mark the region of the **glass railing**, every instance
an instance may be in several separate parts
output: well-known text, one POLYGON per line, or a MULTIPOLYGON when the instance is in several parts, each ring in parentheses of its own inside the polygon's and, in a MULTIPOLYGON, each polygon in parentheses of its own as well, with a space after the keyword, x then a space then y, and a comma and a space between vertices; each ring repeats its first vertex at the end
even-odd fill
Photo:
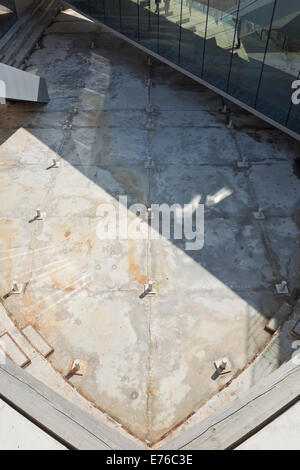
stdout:
POLYGON ((17 19, 17 17, 15 7, 15 1, 13 0, 0 0, 0 38, 9 30, 12 25, 17 19))
POLYGON ((266 116, 295 132, 300 134, 300 106, 292 102, 292 83, 300 77, 300 0, 136 0, 68 0, 70 4, 172 62, 266 116))

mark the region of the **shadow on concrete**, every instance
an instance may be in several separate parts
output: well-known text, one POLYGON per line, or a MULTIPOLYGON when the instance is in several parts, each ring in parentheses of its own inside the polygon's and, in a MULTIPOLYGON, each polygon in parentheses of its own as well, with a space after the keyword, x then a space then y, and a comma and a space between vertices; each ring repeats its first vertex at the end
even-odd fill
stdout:
MULTIPOLYGON (((32 114, 25 128, 30 132, 42 125, 44 115, 64 109, 57 117, 56 127, 60 132, 66 118, 70 128, 64 131, 62 142, 55 141, 46 144, 66 161, 116 199, 121 195, 127 195, 129 204, 188 204, 200 196, 200 202, 205 204, 205 242, 203 250, 189 251, 185 249, 186 240, 177 240, 172 233, 169 241, 176 250, 179 270, 183 265, 179 259, 181 253, 203 269, 203 278, 194 279, 197 268, 178 273, 173 281, 180 295, 187 296, 199 286, 198 296, 207 289, 214 298, 218 310, 222 311, 224 299, 218 290, 221 284, 242 299, 262 317, 270 318, 285 301, 294 303, 299 296, 299 274, 294 262, 300 250, 296 244, 298 229, 293 220, 299 197, 299 183, 291 172, 292 158, 299 158, 298 144, 285 135, 267 126, 247 113, 228 103, 236 130, 226 129, 227 117, 219 112, 222 102, 215 94, 155 60, 148 66, 147 55, 107 33, 84 32, 65 46, 68 57, 73 57, 78 69, 64 67, 63 61, 36 64, 35 71, 48 79, 50 103, 45 106, 16 103, 8 106, 15 111, 9 114, 7 133, 3 132, 0 144, 7 140, 22 124, 24 113, 32 114), (93 130, 88 152, 78 155, 76 146, 82 135, 93 130), (275 284, 283 279, 287 280, 291 296, 277 296, 274 288, 275 284), (97 169, 109 172, 118 187, 117 193, 108 186, 97 169), (267 215, 266 221, 255 221, 253 214, 261 204, 267 215), (244 157, 254 164, 247 169, 237 169, 237 159, 244 157), (148 156, 153 159, 154 169, 145 169, 145 160, 148 156), (217 280, 217 286, 209 287, 212 278, 217 280), (153 107, 150 113, 146 109, 150 103, 153 107), (96 46, 89 50, 91 42, 96 46)), ((248 361, 252 360, 257 351, 255 338, 262 341, 262 327, 249 312, 247 337, 249 343, 240 347, 247 349, 248 361)), ((159 275, 162 250, 151 253, 154 259, 153 276, 159 275)), ((286 359, 286 349, 279 354, 279 364, 286 359)), ((161 283, 167 286, 169 282, 162 275, 161 283)))

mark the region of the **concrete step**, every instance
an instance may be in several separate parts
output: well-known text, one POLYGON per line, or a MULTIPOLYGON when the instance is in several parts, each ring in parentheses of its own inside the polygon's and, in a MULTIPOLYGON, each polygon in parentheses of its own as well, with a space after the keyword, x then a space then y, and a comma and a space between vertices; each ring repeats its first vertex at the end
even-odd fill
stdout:
POLYGON ((59 4, 56 0, 43 0, 36 5, 29 8, 24 15, 4 37, 0 42, 0 61, 5 64, 19 68, 23 68, 22 66, 27 56, 32 50, 44 31, 49 25, 60 9, 61 8, 59 4))
POLYGON ((28 339, 20 328, 16 325, 3 305, 0 302, 0 348, 2 344, 1 354, 3 349, 10 358, 12 360, 21 367, 25 367, 30 370, 33 364, 39 357, 43 358, 42 354, 38 351, 28 339))
POLYGON ((17 342, 12 336, 11 334, 6 331, 0 338, 0 347, 1 351, 20 367, 22 368, 28 365, 31 361, 24 351, 17 342))
POLYGON ((27 339, 37 351, 41 354, 46 358, 47 357, 52 353, 54 352, 54 349, 45 339, 33 326, 29 324, 24 329, 23 327, 22 332, 26 337, 27 339))

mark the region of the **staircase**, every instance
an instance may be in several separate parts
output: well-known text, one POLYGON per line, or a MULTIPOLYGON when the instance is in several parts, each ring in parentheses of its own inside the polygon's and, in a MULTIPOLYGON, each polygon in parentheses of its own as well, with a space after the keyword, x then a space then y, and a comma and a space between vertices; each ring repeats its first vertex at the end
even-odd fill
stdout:
POLYGON ((59 3, 55 0, 41 0, 33 3, 24 14, 0 40, 0 62, 18 68, 23 68, 26 57, 31 52, 35 45, 60 9, 59 3))
POLYGON ((3 352, 14 362, 19 366, 28 368, 29 372, 33 367, 33 371, 38 366, 44 368, 45 360, 54 350, 33 326, 29 325, 22 329, 18 328, 2 304, 0 302, 0 341, 1 353, 0 358, 2 358, 3 352))

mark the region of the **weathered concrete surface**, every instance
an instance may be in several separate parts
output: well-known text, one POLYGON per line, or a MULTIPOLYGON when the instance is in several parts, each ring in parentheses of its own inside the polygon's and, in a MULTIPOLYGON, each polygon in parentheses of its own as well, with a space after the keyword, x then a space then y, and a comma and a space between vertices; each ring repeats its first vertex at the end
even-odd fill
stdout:
POLYGON ((140 448, 140 442, 135 439, 121 426, 119 422, 115 421, 111 417, 94 406, 74 388, 72 384, 67 380, 56 370, 52 367, 51 363, 42 356, 29 341, 28 339, 17 326, 12 318, 2 304, 0 304, 0 337, 5 333, 9 334, 30 360, 30 364, 26 366, 26 371, 34 377, 49 387, 53 389, 56 393, 60 394, 67 400, 99 420, 110 432, 110 428, 120 433, 127 438, 131 440, 133 445, 140 448))
MULTIPOLYGON (((261 353, 256 356, 254 361, 249 364, 243 371, 222 389, 212 397, 192 415, 180 425, 175 428, 162 440, 155 444, 154 448, 162 448, 182 433, 186 432, 212 415, 212 413, 222 410, 229 402, 237 398, 262 381, 284 363, 289 361, 292 355, 297 360, 299 345, 294 335, 291 334, 291 331, 300 318, 300 300, 295 305, 293 311, 281 328, 273 335, 269 337, 269 341, 265 346, 261 353)), ((283 440, 281 446, 288 448, 290 443, 283 440)), ((263 446, 263 439, 260 444, 263 446)))
MULTIPOLYGON (((0 295, 6 295, 14 278, 24 285, 23 295, 6 297, 5 306, 20 327, 32 322, 56 350, 48 360, 65 376, 72 357, 89 360, 86 375, 69 379, 85 396, 141 438, 153 442, 203 404, 232 378, 232 374, 215 379, 213 361, 227 354, 237 374, 263 347, 270 335, 264 331, 265 323, 285 301, 294 302, 299 286, 299 266, 294 266, 299 252, 299 231, 292 218, 300 195, 299 180, 293 171, 293 159, 299 156, 298 144, 231 105, 236 130, 226 129, 226 117, 218 112, 222 102, 217 96, 163 65, 156 63, 149 69, 144 54, 87 21, 69 13, 58 16, 43 38, 40 49, 31 56, 28 70, 47 77, 51 102, 45 107, 15 104, 2 108, 0 126, 0 250, 0 295), (172 203, 187 204, 196 198, 205 204, 205 245, 201 251, 186 251, 182 240, 151 239, 151 230, 145 240, 100 240, 96 233, 99 203, 111 203, 117 208, 118 195, 128 195, 128 203, 172 203), (286 278, 292 297, 275 295, 275 283, 286 278), (148 279, 155 280, 156 297, 139 298, 148 279), (46 213, 45 221, 30 222, 37 207, 46 213), (260 206, 265 210, 266 220, 257 222, 252 215, 260 206), (252 162, 249 169, 237 169, 237 161, 244 158, 252 162), (149 156, 154 160, 154 170, 145 169, 144 162, 149 156), (60 160, 60 168, 48 169, 54 157, 60 160), (149 101, 155 109, 150 115, 144 110, 149 101), (66 119, 73 128, 62 129, 66 119), (88 48, 93 40, 97 48, 88 48), (146 86, 150 77, 153 87, 146 86)), ((134 213, 127 213, 131 221, 135 219, 134 213)))
POLYGON ((65 447, 28 420, 0 399, 0 450, 66 450, 65 447))
POLYGON ((300 448, 299 436, 300 428, 300 402, 298 402, 281 415, 273 421, 236 448, 236 450, 299 450, 300 448))

